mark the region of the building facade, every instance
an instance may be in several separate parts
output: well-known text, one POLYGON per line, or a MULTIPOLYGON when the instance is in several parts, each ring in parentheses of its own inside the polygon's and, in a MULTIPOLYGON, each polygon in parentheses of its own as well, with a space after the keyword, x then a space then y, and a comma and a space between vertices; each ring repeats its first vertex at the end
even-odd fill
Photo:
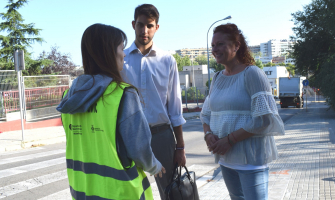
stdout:
POLYGON ((292 52, 292 48, 295 43, 295 41, 287 40, 288 39, 278 40, 273 39, 259 45, 251 46, 249 46, 250 51, 255 54, 260 53, 259 57, 255 59, 257 59, 261 60, 263 64, 265 64, 269 62, 276 63, 285 63, 285 64, 289 63, 294 64, 294 59, 290 58, 286 58, 286 54, 287 56, 291 50, 292 52))
MULTIPOLYGON (((192 60, 201 55, 203 55, 207 57, 207 48, 186 48, 184 49, 176 50, 176 53, 180 56, 182 57, 187 56, 192 60)), ((209 48, 209 56, 210 58, 214 58, 211 52, 211 48, 209 48)))
POLYGON ((285 66, 274 66, 270 67, 264 67, 263 70, 267 76, 269 81, 272 88, 272 93, 275 98, 277 98, 279 97, 279 93, 278 91, 280 90, 279 85, 279 77, 289 77, 289 74, 285 66))
POLYGON ((261 53, 260 49, 260 45, 255 45, 253 46, 249 46, 249 50, 254 54, 258 54, 260 51, 261 53))
MULTIPOLYGON (((197 89, 199 89, 202 94, 207 94, 207 88, 206 84, 208 80, 208 70, 207 65, 197 65, 193 66, 185 66, 183 67, 183 71, 179 71, 179 75, 180 85, 182 89, 186 89, 190 87, 197 87, 197 89)), ((214 75, 215 73, 211 68, 210 70, 210 75, 211 79, 214 75)))

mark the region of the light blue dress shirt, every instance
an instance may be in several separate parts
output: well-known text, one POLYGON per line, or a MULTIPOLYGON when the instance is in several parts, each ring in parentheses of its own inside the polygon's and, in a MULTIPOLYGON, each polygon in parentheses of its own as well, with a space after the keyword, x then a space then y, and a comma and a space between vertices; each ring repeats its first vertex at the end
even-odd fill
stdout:
POLYGON ((148 54, 144 55, 139 50, 134 42, 133 42, 131 46, 124 51, 126 55, 124 59, 124 66, 121 73, 125 81, 135 86, 138 90, 142 99, 143 110, 148 122, 150 126, 154 126, 162 124, 170 124, 174 127, 182 125, 186 122, 182 114, 181 94, 177 64, 173 56, 159 49, 153 44, 148 54))

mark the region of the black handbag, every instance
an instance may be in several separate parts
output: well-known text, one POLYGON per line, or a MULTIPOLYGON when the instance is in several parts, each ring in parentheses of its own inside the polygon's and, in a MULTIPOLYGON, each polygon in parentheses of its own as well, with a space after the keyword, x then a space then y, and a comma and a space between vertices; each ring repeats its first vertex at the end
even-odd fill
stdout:
POLYGON ((191 171, 189 172, 185 165, 184 169, 187 171, 182 175, 181 174, 182 167, 178 167, 178 164, 176 164, 172 178, 171 182, 165 189, 166 200, 199 200, 198 189, 197 191, 195 172, 191 171))

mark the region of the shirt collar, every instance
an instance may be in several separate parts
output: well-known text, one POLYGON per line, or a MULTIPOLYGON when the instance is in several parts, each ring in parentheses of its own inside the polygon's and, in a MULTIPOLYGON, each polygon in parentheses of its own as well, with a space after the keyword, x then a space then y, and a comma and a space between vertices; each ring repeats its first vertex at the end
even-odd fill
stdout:
MULTIPOLYGON (((144 55, 146 56, 150 56, 148 55, 155 56, 158 50, 158 49, 155 44, 154 41, 153 43, 150 50, 148 54, 144 55)), ((129 52, 132 53, 135 51, 138 51, 136 52, 141 53, 139 49, 137 47, 135 43, 135 40, 129 48, 129 52)))

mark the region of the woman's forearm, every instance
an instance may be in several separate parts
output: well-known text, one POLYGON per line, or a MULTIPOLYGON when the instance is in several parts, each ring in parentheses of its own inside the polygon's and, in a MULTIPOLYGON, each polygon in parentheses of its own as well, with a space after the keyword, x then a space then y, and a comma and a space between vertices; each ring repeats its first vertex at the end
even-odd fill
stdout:
POLYGON ((204 133, 208 132, 206 131, 211 131, 210 126, 209 125, 204 123, 203 126, 204 133))
POLYGON ((244 140, 248 138, 253 136, 255 134, 250 133, 246 131, 242 128, 239 129, 231 133, 230 134, 229 139, 235 142, 236 143, 244 140))

